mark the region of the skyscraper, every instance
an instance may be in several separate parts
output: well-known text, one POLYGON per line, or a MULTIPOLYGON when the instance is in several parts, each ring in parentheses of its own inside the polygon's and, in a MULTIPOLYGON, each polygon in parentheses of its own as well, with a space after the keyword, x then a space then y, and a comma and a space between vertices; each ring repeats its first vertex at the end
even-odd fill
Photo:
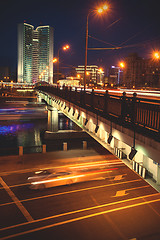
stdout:
POLYGON ((26 23, 22 23, 18 25, 18 82, 29 83, 34 83, 40 81, 45 81, 52 84, 53 82, 53 61, 52 63, 53 55, 53 28, 50 26, 41 26, 37 27, 34 31, 34 26, 31 25, 26 23))

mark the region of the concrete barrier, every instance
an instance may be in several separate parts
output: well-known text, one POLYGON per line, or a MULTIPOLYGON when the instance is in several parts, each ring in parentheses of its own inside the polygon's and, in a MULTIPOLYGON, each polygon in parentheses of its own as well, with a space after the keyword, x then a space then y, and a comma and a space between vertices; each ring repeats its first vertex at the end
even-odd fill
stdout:
POLYGON ((135 165, 136 167, 135 162, 135 161, 133 161, 133 170, 135 170, 135 165))
POLYGON ((46 153, 46 145, 44 143, 42 146, 42 152, 45 153, 46 153))
POLYGON ((135 162, 136 167, 135 165, 135 170, 138 174, 139 170, 139 163, 137 162, 135 162))
POLYGON ((87 148, 87 141, 83 141, 83 149, 86 150, 87 148))
POLYGON ((142 172, 142 177, 145 178, 146 176, 146 168, 143 167, 142 172))
POLYGON ((19 146, 19 156, 23 156, 23 146, 19 146))
POLYGON ((67 142, 63 142, 63 151, 67 151, 67 142))
POLYGON ((143 166, 139 164, 139 175, 142 176, 142 172, 143 166))

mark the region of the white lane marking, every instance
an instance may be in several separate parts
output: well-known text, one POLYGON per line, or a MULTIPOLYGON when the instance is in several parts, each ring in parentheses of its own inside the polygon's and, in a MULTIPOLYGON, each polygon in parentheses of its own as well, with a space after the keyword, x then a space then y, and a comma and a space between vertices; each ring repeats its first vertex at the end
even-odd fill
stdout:
POLYGON ((34 220, 27 210, 26 209, 15 195, 11 190, 8 185, 4 182, 2 178, 0 176, 0 182, 1 184, 9 195, 20 210, 24 216, 27 220, 29 222, 34 221, 34 220))

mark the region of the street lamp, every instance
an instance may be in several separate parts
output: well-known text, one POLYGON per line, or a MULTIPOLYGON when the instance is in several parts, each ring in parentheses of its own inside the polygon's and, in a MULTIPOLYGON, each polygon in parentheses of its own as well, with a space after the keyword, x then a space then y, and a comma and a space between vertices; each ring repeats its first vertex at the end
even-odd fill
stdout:
POLYGON ((63 47, 58 49, 57 63, 57 81, 59 81, 59 56, 60 50, 66 51, 67 50, 71 47, 67 44, 68 45, 63 46, 63 47))
MULTIPOLYGON (((45 68, 39 75, 39 79, 42 80, 43 80, 43 76, 44 76, 44 80, 45 80, 46 74, 47 71, 48 73, 48 77, 49 75, 49 66, 46 66, 46 70, 45 68)), ((57 58, 55 58, 51 60, 54 64, 55 63, 57 62, 57 58)), ((50 63, 50 62, 49 61, 49 63, 50 63)))
POLYGON ((98 69, 99 77, 99 82, 102 86, 102 76, 104 73, 104 72, 102 68, 100 68, 98 69))
POLYGON ((55 58, 51 61, 54 63, 55 63, 59 60, 56 58, 55 58))
POLYGON ((94 12, 96 11, 97 13, 101 14, 105 11, 108 10, 108 5, 105 4, 103 5, 97 9, 96 10, 90 9, 92 10, 89 10, 87 17, 86 30, 85 45, 85 61, 84 76, 84 90, 85 92, 86 84, 86 76, 87 62, 87 58, 88 42, 88 25, 89 15, 94 12))
POLYGON ((124 62, 120 62, 119 66, 122 68, 126 67, 125 66, 124 62))
POLYGON ((153 51, 154 64, 154 68, 152 70, 152 77, 153 75, 152 79, 152 83, 154 86, 158 86, 156 85, 159 84, 160 80, 160 51, 155 51, 154 53, 153 51))
POLYGON ((117 69, 118 69, 118 86, 120 82, 120 72, 122 72, 121 69, 123 69, 125 66, 124 62, 120 62, 119 65, 120 66, 115 67, 117 66, 112 66, 112 68, 117 69))
POLYGON ((153 58, 157 60, 160 59, 160 53, 157 51, 153 53, 153 58))

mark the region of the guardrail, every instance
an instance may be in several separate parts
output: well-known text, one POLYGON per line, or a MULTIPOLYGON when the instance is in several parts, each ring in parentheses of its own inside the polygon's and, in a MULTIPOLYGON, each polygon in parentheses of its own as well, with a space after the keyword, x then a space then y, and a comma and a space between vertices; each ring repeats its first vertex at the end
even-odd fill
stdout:
POLYGON ((122 148, 114 147, 114 151, 115 155, 121 159, 127 159, 127 156, 124 151, 125 151, 125 148, 122 148))
POLYGON ((137 172, 141 177, 146 178, 146 168, 141 164, 143 163, 139 163, 133 160, 133 170, 137 172))
POLYGON ((134 130, 134 131, 139 132, 150 137, 155 139, 156 141, 160 141, 160 100, 146 99, 137 97, 136 93, 133 94, 133 97, 128 97, 124 91, 122 96, 118 96, 109 94, 107 90, 104 94, 102 93, 95 93, 94 89, 92 92, 78 91, 76 89, 72 92, 72 88, 65 87, 60 89, 59 87, 47 86, 38 86, 37 89, 47 93, 51 93, 76 105, 82 107, 118 124, 134 130))

